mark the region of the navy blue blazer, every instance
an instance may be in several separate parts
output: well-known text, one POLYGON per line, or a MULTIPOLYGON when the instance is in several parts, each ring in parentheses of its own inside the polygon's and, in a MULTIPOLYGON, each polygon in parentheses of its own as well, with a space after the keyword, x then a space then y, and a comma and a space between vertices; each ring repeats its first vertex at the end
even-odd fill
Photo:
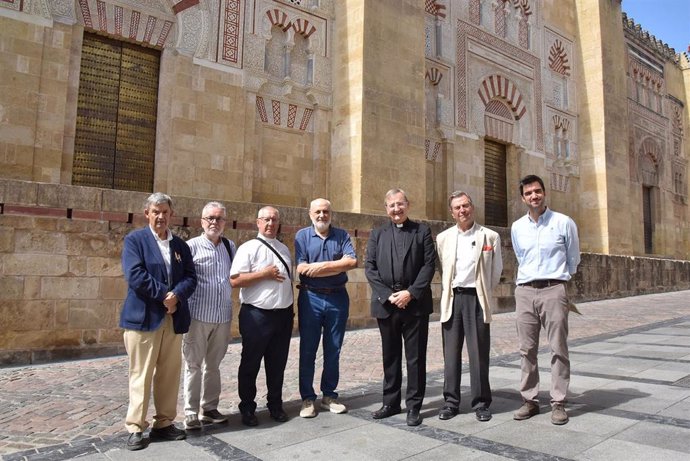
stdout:
POLYGON ((122 255, 122 269, 128 285, 128 290, 121 313, 119 327, 126 329, 145 331, 153 331, 159 328, 167 312, 163 302, 168 291, 174 292, 179 300, 176 312, 173 315, 174 332, 179 334, 188 332, 191 320, 188 304, 188 299, 196 289, 197 279, 193 259, 189 247, 181 238, 174 236, 170 242, 172 282, 169 289, 167 269, 156 240, 149 226, 145 227, 131 232, 125 237, 122 255))
POLYGON ((393 292, 392 286, 396 282, 403 283, 403 289, 407 289, 413 297, 405 310, 415 316, 433 313, 433 303, 430 285, 434 275, 437 256, 430 228, 424 224, 414 222, 408 219, 404 226, 409 228, 410 238, 407 242, 402 268, 397 268, 396 272, 402 272, 402 280, 394 280, 393 273, 393 226, 389 222, 371 232, 367 245, 367 251, 365 261, 365 275, 370 285, 372 293, 371 306, 371 315, 375 318, 385 319, 389 317, 395 306, 387 300, 393 292))

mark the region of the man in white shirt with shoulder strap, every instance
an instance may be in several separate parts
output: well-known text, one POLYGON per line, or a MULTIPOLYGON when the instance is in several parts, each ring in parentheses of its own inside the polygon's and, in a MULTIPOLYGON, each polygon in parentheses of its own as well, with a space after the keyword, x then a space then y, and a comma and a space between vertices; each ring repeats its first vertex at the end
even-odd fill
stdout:
POLYGON ((239 315, 239 328, 242 339, 242 349, 238 377, 239 407, 244 425, 255 426, 259 423, 255 413, 257 405, 255 399, 257 391, 256 380, 263 358, 268 391, 267 404, 270 415, 276 422, 284 422, 289 419, 282 406, 282 389, 294 320, 293 297, 290 268, 291 262, 289 249, 276 238, 280 224, 279 210, 268 206, 260 209, 257 216, 258 237, 246 242, 239 247, 232 265, 230 277, 232 286, 240 289, 241 309, 239 315))

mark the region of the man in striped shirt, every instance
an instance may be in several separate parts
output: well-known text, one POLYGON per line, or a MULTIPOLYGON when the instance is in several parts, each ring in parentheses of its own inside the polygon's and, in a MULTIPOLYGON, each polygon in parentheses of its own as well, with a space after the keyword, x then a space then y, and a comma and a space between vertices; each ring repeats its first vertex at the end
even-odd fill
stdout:
POLYGON ((230 337, 230 326, 232 309, 230 277, 230 270, 235 251, 235 243, 222 237, 226 220, 226 207, 218 202, 209 202, 203 207, 201 221, 203 232, 200 236, 190 239, 187 243, 191 251, 198 279, 197 289, 189 300, 189 308, 192 320, 189 331, 183 338, 183 352, 185 363, 184 383, 185 425, 186 429, 201 429, 202 422, 213 423, 227 422, 228 417, 217 410, 221 388, 219 365, 225 355, 230 337))

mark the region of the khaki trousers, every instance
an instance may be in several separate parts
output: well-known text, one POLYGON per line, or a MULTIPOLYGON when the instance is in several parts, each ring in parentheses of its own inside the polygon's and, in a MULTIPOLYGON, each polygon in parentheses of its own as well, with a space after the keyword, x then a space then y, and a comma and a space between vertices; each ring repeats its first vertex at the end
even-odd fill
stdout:
POLYGON ((570 362, 567 341, 569 304, 566 292, 566 285, 563 283, 544 288, 535 288, 527 286, 517 286, 515 290, 517 331, 521 358, 521 378, 520 391, 524 401, 538 402, 539 381, 538 358, 539 339, 541 327, 545 329, 551 352, 551 404, 560 403, 565 403, 570 379, 570 362))
POLYGON ((125 347, 129 358, 129 404, 126 419, 126 428, 128 432, 143 432, 148 426, 146 419, 147 412, 151 395, 151 387, 153 383, 153 393, 155 413, 153 417, 153 428, 163 428, 173 424, 176 417, 177 405, 181 366, 181 348, 182 334, 174 334, 171 314, 166 316, 159 329, 151 332, 132 330, 125 330, 123 335, 125 347))

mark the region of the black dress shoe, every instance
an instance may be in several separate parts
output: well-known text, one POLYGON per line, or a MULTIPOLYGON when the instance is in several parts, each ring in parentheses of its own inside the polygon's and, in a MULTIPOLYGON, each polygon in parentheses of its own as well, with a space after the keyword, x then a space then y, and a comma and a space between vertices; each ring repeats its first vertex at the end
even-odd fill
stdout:
POLYGON ((173 424, 160 428, 155 428, 151 429, 150 434, 150 439, 164 440, 173 441, 186 439, 186 431, 179 429, 173 424))
POLYGON ((258 425, 258 420, 253 411, 251 412, 246 411, 248 412, 243 412, 242 415, 241 419, 243 424, 247 426, 253 427, 258 425))
POLYGON ((269 410, 269 411, 271 418, 278 422, 285 422, 289 420, 288 416, 281 406, 278 408, 273 410, 269 410))
POLYGON ((475 410, 476 419, 481 422, 485 422, 491 420, 492 416, 492 415, 489 409, 485 407, 480 407, 475 410))
POLYGON ((422 420, 418 409, 413 408, 409 410, 408 411, 406 421, 407 425, 410 426, 417 426, 421 424, 422 420))
POLYGON ((387 418, 394 415, 399 414, 401 410, 400 406, 383 405, 381 408, 373 412, 372 413, 372 419, 380 419, 387 418))
POLYGON ((130 434, 126 446, 127 450, 133 451, 142 449, 146 448, 146 443, 142 432, 135 432, 130 434))
POLYGON ((456 416, 459 412, 458 408, 456 408, 448 406, 444 406, 439 412, 439 419, 442 420, 447 420, 451 419, 456 416))

